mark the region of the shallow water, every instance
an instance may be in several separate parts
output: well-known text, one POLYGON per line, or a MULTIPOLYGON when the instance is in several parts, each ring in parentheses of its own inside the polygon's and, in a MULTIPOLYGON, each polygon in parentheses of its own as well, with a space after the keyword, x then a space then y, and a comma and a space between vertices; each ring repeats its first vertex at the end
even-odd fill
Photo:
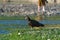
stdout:
MULTIPOLYGON (((28 24, 28 21, 26 20, 0 20, 0 24, 15 24, 26 25, 28 24)), ((38 22, 41 22, 39 23, 48 24, 60 24, 60 20, 43 20, 38 22)))
MULTIPOLYGON (((6 24, 4 25, 12 24, 16 24, 23 25, 27 25, 28 23, 28 21, 26 20, 0 20, 0 24, 4 24, 2 25, 6 24)), ((60 20, 43 20, 38 22, 41 22, 39 23, 48 24, 60 24, 60 20)), ((6 34, 10 32, 6 30, 0 30, 0 34, 6 34)), ((10 29, 11 26, 1 26, 0 28, 8 28, 9 27, 10 29)), ((16 26, 12 26, 12 29, 13 28, 17 27, 16 26)))
POLYGON ((9 32, 10 31, 4 30, 0 30, 0 34, 8 34, 9 32))

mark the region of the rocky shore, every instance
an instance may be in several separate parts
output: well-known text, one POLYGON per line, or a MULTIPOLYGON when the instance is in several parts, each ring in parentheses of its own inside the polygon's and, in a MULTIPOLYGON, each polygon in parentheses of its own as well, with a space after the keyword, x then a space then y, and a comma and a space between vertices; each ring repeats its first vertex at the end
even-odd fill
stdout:
MULTIPOLYGON (((36 15, 38 7, 36 6, 38 5, 32 4, 15 4, 17 5, 13 4, 8 4, 2 5, 0 4, 1 5, 0 8, 0 16, 18 16, 22 15, 20 16, 25 15, 32 15, 30 14, 36 15)), ((49 12, 50 8, 53 8, 53 5, 48 5, 46 6, 46 10, 48 10, 49 12)), ((59 10, 60 5, 56 5, 58 6, 56 7, 59 11, 60 9, 59 10)))

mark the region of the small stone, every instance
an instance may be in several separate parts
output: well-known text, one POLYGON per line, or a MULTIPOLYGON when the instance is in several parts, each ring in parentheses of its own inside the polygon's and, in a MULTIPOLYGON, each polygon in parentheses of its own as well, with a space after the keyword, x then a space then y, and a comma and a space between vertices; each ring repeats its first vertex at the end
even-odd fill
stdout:
POLYGON ((51 39, 46 39, 49 40, 51 39))
POLYGON ((19 31, 18 35, 22 34, 20 33, 19 31))

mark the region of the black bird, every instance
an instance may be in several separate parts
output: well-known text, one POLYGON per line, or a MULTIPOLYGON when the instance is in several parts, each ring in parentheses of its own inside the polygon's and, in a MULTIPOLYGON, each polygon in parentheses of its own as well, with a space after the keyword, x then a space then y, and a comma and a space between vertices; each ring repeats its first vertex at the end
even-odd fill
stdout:
POLYGON ((27 16, 24 18, 28 20, 28 25, 32 27, 32 28, 35 27, 44 27, 44 24, 38 22, 38 21, 30 19, 30 18, 31 17, 27 16))

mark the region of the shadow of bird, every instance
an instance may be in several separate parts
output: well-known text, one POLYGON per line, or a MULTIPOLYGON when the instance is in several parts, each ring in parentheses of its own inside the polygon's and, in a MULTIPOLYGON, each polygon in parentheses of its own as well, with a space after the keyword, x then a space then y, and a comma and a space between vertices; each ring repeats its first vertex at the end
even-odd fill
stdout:
POLYGON ((30 19, 30 18, 27 14, 25 18, 28 22, 28 25, 32 27, 32 28, 35 27, 44 27, 44 24, 41 23, 35 20, 30 19))

